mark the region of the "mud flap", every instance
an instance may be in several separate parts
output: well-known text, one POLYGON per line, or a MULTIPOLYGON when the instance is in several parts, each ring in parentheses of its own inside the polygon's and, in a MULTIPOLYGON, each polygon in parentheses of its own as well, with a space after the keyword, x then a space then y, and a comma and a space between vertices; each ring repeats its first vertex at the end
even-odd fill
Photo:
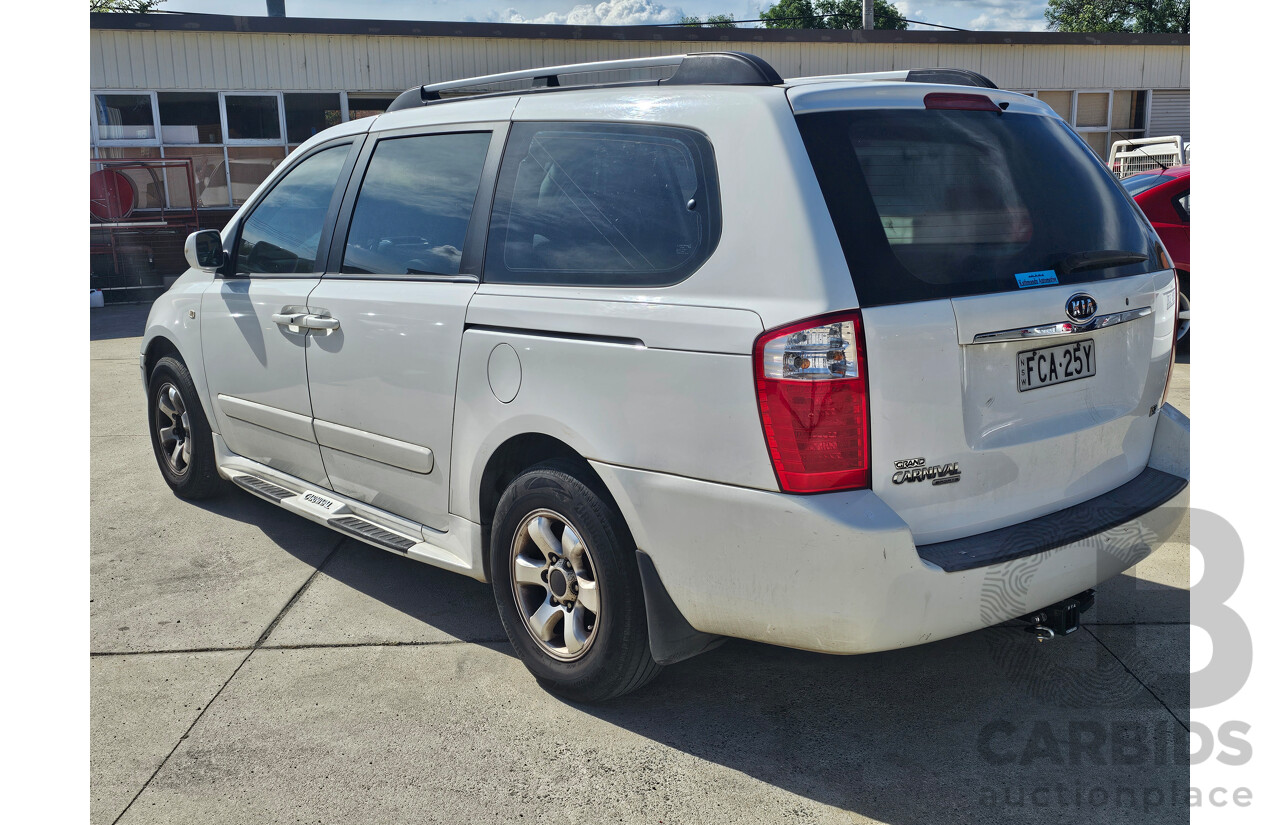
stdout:
POLYGON ((643 587, 651 654, 658 664, 666 665, 685 660, 715 647, 724 642, 726 637, 701 632, 691 626, 672 600, 660 578, 650 557, 642 550, 637 549, 637 559, 643 587))

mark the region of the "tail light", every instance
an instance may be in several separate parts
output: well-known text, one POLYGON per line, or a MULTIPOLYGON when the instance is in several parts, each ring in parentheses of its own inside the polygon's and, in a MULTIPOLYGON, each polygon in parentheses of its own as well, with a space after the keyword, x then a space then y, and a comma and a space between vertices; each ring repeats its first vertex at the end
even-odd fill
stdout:
POLYGON ((944 110, 956 110, 989 111, 999 113, 1003 110, 991 98, 979 94, 934 92, 927 94, 923 97, 923 102, 926 109, 944 110))
POLYGON ((781 490, 793 493, 812 493, 865 488, 870 485, 870 451, 866 351, 860 312, 852 311, 809 319, 765 332, 756 341, 753 354, 757 394, 764 433, 781 490))

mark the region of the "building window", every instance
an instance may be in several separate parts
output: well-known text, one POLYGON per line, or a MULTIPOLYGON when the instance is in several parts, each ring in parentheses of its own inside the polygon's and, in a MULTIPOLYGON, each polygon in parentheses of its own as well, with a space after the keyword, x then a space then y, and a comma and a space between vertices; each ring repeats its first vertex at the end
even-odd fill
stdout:
POLYGON ((397 96, 393 95, 387 96, 377 95, 348 95, 349 120, 353 120, 384 113, 397 96))
POLYGON ((1145 136, 1149 92, 1145 90, 1041 90, 1032 94, 1060 115, 1100 157, 1107 158, 1111 146, 1116 140, 1145 136))
POLYGON ((156 141, 155 116, 151 93, 137 94, 94 94, 96 137, 99 142, 132 142, 139 141, 152 142, 156 141))
MULTIPOLYGON (((311 137, 340 122, 383 113, 395 98, 395 94, 330 92, 230 92, 98 90, 91 93, 91 155, 99 157, 189 159, 193 162, 196 207, 205 208, 231 208, 241 205, 291 151, 311 137)), ((171 168, 153 173, 141 169, 128 172, 136 184, 136 209, 183 208, 191 206, 192 195, 184 177, 171 168)))
POLYGON ((218 95, 214 93, 172 93, 162 92, 157 94, 161 127, 161 139, 164 144, 178 145, 222 144, 223 140, 218 95))
POLYGON ((293 147, 303 142, 322 131, 343 121, 341 95, 337 93, 285 93, 284 98, 288 143, 293 147))

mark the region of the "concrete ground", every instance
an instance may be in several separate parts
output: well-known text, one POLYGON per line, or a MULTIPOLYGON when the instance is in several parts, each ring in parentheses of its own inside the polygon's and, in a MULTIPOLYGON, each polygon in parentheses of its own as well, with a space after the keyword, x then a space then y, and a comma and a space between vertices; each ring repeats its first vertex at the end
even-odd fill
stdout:
MULTIPOLYGON (((736 641, 667 670, 644 691, 598 708, 569 704, 542 691, 511 653, 486 586, 346 539, 235 489, 201 505, 179 501, 164 485, 149 447, 136 354, 145 308, 93 310, 91 333, 91 821, 95 823, 497 822, 601 823, 950 822, 1187 821, 1189 552, 1187 524, 1154 556, 1103 586, 1081 632, 1041 646, 1012 624, 906 650, 856 657, 825 656, 736 641)), ((1173 402, 1189 413, 1189 358, 1176 368, 1173 402)))

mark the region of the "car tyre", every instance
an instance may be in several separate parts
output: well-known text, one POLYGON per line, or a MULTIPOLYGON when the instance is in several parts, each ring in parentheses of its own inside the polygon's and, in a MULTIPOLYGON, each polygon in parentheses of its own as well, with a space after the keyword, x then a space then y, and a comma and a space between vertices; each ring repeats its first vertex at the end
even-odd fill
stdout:
POLYGON ((490 541, 490 567, 492 584, 500 618, 517 655, 545 689, 573 701, 599 702, 634 691, 651 681, 661 669, 651 656, 644 599, 634 543, 622 517, 584 463, 553 459, 525 470, 509 484, 497 504, 490 541))
POLYGON ((188 369, 179 358, 163 357, 153 369, 148 384, 148 417, 153 451, 165 481, 178 497, 191 500, 208 498, 222 491, 223 485, 217 471, 212 439, 212 432, 188 369))

